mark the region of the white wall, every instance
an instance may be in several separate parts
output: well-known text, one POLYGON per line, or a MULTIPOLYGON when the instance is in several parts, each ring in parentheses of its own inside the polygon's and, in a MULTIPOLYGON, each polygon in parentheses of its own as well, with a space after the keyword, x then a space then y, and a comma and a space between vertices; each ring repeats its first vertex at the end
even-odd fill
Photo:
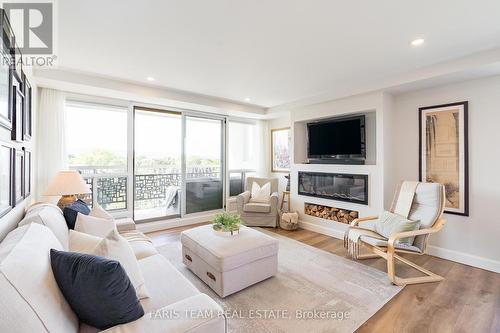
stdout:
POLYGON ((390 166, 392 177, 387 178, 388 191, 393 191, 397 182, 404 179, 417 180, 419 163, 418 148, 418 107, 463 101, 469 101, 469 183, 470 217, 445 214, 447 222, 443 231, 430 238, 431 252, 437 255, 494 270, 500 271, 500 219, 498 211, 500 203, 500 129, 500 76, 496 76, 407 93, 395 96, 392 124, 389 132, 394 136, 390 146, 394 155, 390 166))

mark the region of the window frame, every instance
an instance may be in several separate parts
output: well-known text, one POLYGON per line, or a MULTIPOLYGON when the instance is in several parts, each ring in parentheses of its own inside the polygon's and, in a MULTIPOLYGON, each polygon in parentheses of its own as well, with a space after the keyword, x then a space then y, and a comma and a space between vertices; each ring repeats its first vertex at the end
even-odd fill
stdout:
MULTIPOLYGON (((71 95, 66 98, 65 105, 65 113, 68 107, 75 107, 99 110, 104 110, 125 112, 126 116, 126 158, 125 169, 123 173, 107 173, 93 174, 90 176, 83 174, 84 179, 91 179, 92 199, 92 205, 97 204, 97 185, 98 179, 107 178, 117 178, 126 177, 126 193, 125 208, 107 210, 112 216, 118 218, 131 216, 133 200, 131 201, 131 197, 133 188, 130 185, 133 179, 130 174, 130 136, 130 105, 122 102, 116 102, 108 100, 104 100, 97 98, 79 97, 75 98, 71 95)), ((69 165, 69 160, 68 163, 68 168, 78 170, 69 165)), ((67 151, 67 155, 69 158, 69 151, 67 151)))

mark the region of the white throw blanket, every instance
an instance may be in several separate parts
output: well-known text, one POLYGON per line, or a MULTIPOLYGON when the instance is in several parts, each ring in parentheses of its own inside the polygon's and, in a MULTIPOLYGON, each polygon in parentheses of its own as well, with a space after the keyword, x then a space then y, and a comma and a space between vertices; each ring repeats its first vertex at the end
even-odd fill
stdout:
MULTIPOLYGON (((346 231, 344 235, 344 246, 348 251, 349 255, 354 259, 359 259, 359 242, 362 237, 368 237, 380 240, 388 240, 371 229, 362 228, 357 226, 350 226, 346 231)), ((396 203, 394 210, 395 214, 401 215, 407 218, 410 212, 418 182, 412 181, 406 181, 402 183, 396 203)))
POLYGON ((415 181, 404 181, 401 186, 394 210, 393 214, 394 213, 402 216, 408 218, 411 208, 416 189, 419 183, 415 181))
POLYGON ((358 259, 359 255, 359 240, 363 237, 370 237, 376 239, 383 240, 387 240, 386 238, 380 235, 374 231, 369 229, 362 228, 355 226, 350 226, 344 235, 344 246, 348 251, 349 255, 354 259, 358 259))

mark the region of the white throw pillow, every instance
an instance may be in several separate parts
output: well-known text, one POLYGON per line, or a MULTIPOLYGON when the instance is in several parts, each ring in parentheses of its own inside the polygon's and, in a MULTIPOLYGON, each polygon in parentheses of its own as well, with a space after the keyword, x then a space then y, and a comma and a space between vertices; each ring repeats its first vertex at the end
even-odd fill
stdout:
POLYGON ((93 253, 92 252, 102 240, 103 238, 80 232, 72 230, 70 230, 69 237, 69 252, 89 253, 93 253))
POLYGON ((141 299, 149 297, 142 274, 140 271, 134 252, 127 240, 119 234, 117 230, 113 228, 105 238, 90 235, 75 231, 70 232, 70 251, 91 254, 118 261, 124 269, 136 291, 137 297, 141 299))
POLYGON ((270 199, 271 191, 271 186, 270 182, 268 182, 261 187, 257 182, 253 182, 251 190, 251 195, 250 202, 261 203, 268 203, 270 199))
POLYGON ((110 220, 114 220, 113 216, 112 216, 97 203, 96 202, 93 206, 89 215, 94 217, 107 219, 110 220))
POLYGON ((114 220, 104 219, 78 213, 76 221, 74 230, 80 232, 104 238, 113 230, 116 230, 117 228, 114 220))
POLYGON ((68 251, 68 232, 69 230, 61 210, 55 205, 48 203, 39 203, 31 206, 27 209, 24 218, 18 224, 19 227, 32 223, 36 223, 44 225, 50 229, 63 246, 63 250, 68 251))

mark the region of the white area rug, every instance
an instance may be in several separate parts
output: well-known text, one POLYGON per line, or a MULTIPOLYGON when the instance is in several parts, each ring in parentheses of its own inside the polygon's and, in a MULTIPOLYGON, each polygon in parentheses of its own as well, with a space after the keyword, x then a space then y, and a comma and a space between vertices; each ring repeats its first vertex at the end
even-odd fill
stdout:
POLYGON ((331 332, 353 332, 374 314, 403 288, 391 285, 385 273, 370 267, 315 248, 291 239, 263 230, 267 234, 280 240, 278 275, 222 299, 182 264, 181 244, 178 242, 158 247, 159 252, 170 260, 200 291, 209 295, 224 308, 227 314, 230 333, 243 332, 255 333, 266 332, 306 332, 310 333, 331 332))

